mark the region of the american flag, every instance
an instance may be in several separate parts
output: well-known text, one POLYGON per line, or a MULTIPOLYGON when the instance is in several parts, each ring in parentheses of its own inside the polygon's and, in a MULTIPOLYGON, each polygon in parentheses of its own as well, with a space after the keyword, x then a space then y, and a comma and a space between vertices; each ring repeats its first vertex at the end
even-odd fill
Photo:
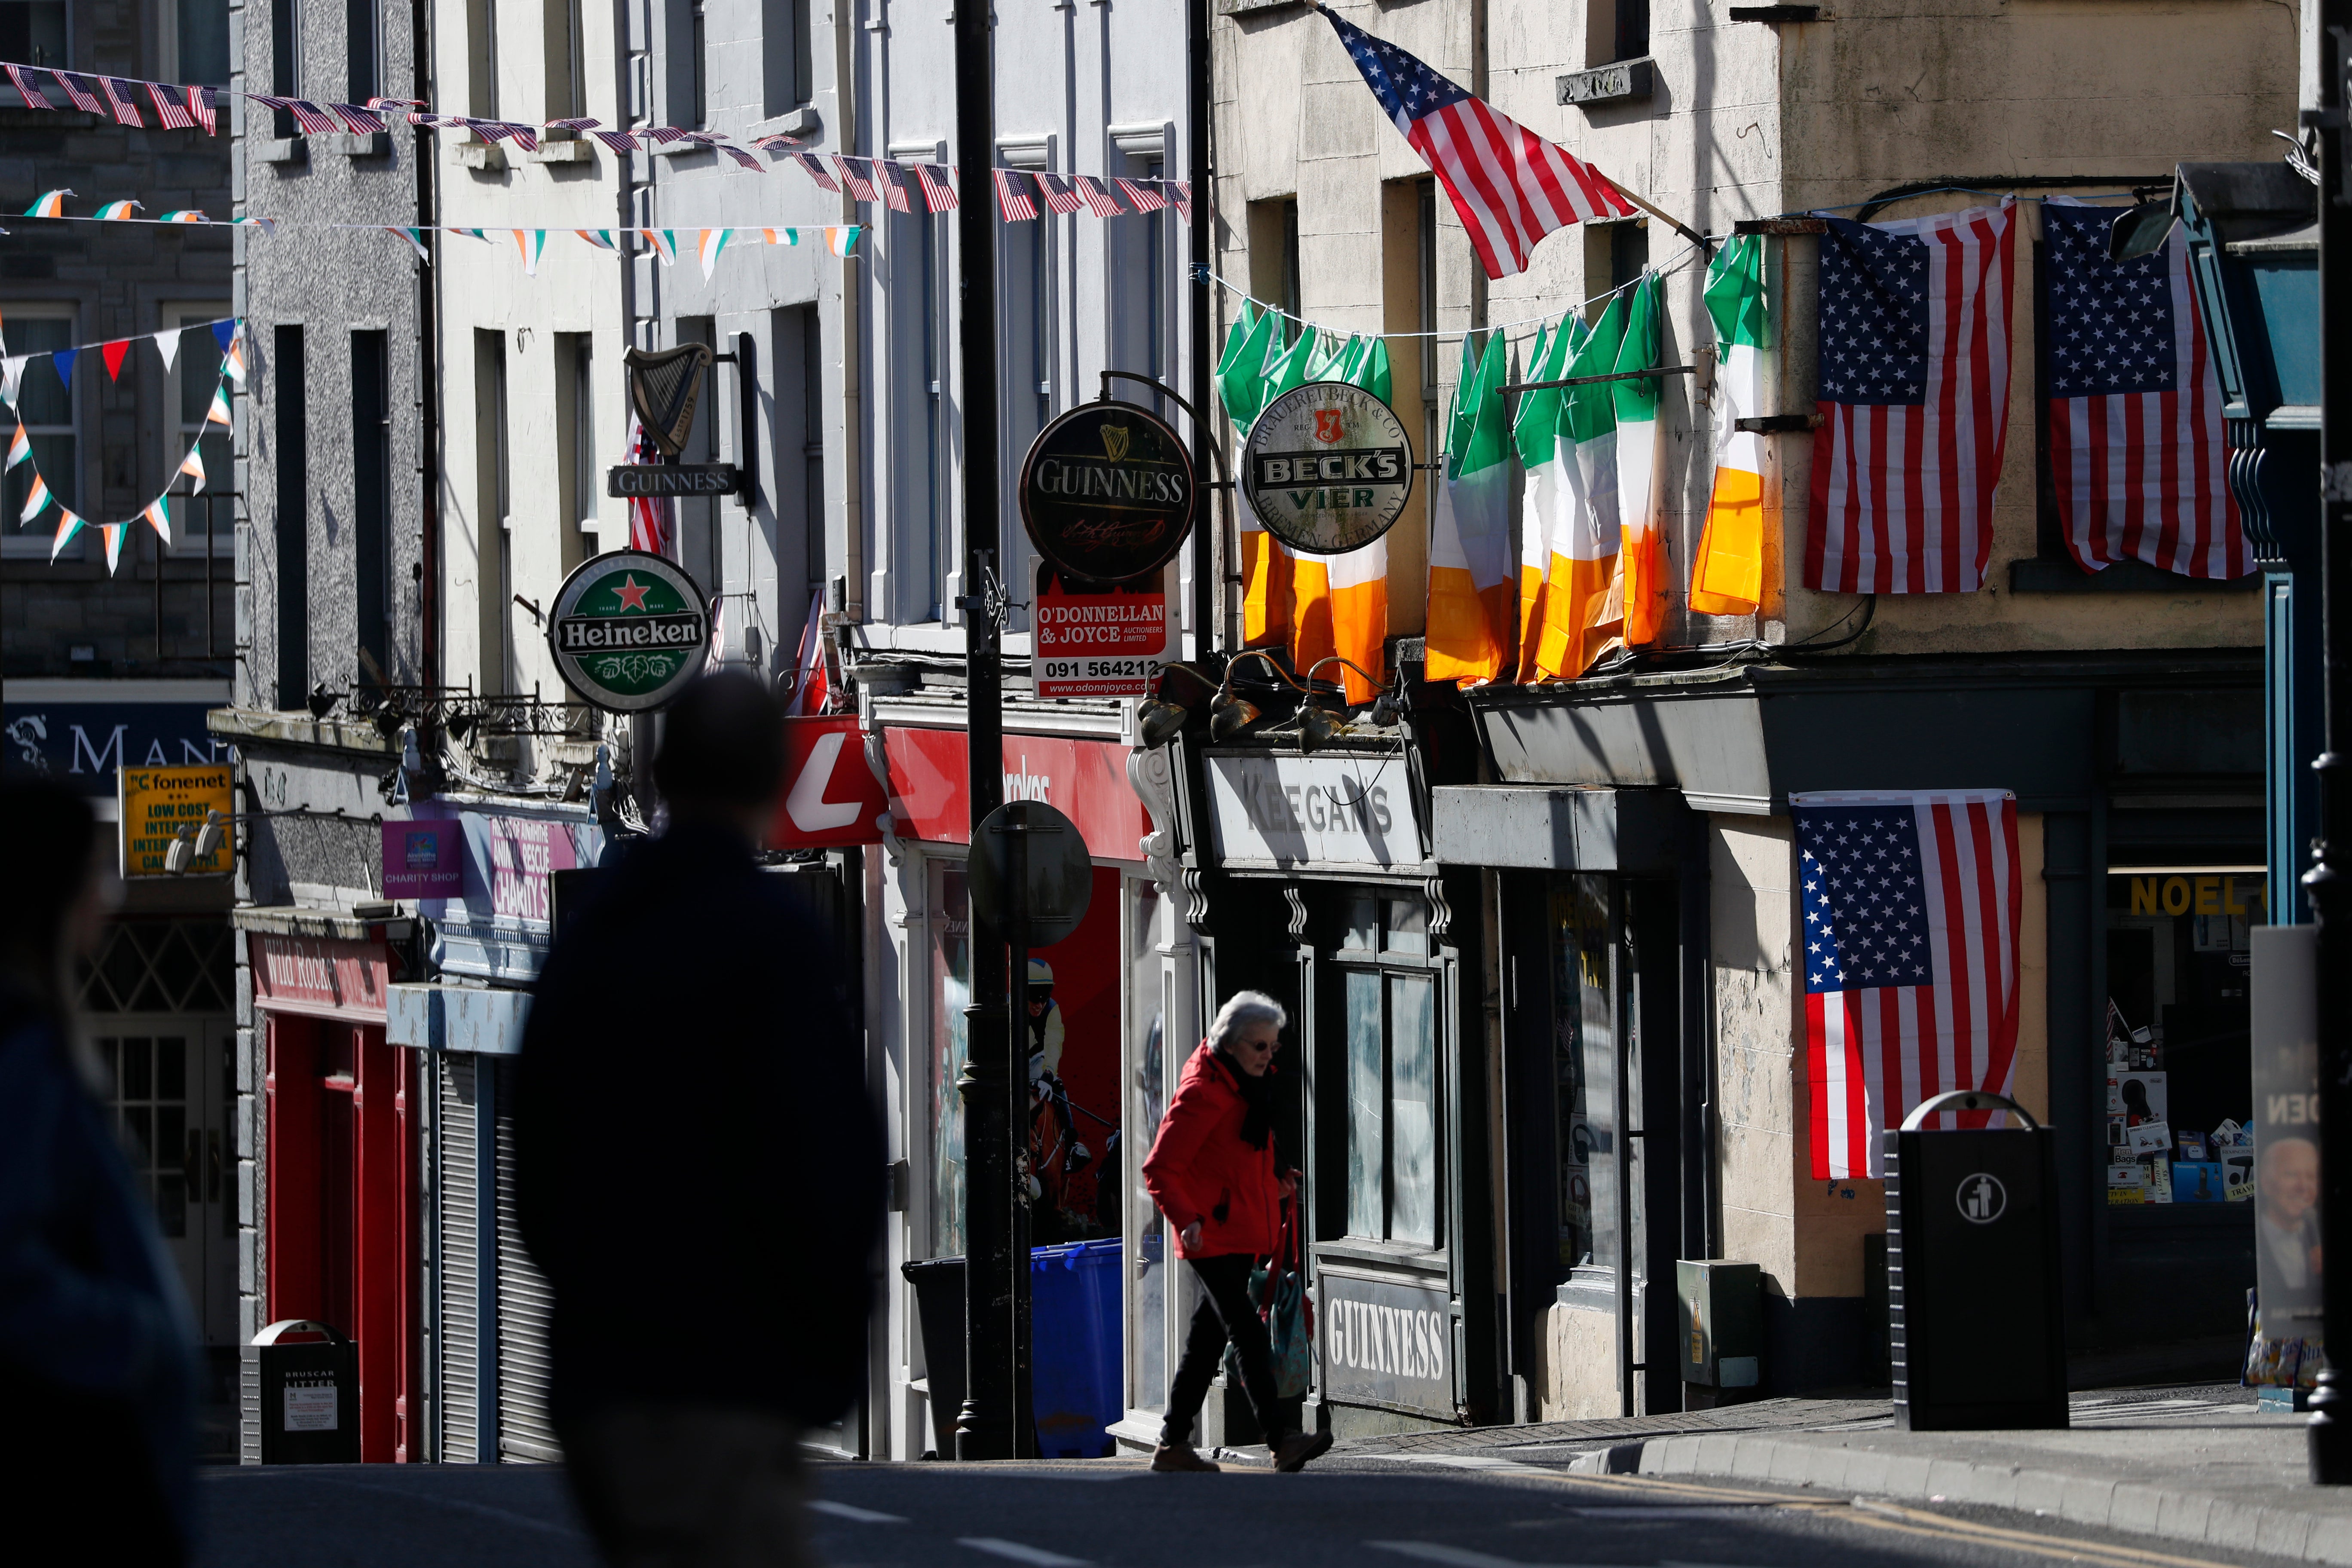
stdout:
POLYGON ((173 89, 163 84, 149 82, 143 84, 158 115, 160 126, 166 129, 192 129, 194 122, 185 107, 173 96, 173 89))
POLYGON ((625 130, 601 127, 590 130, 588 133, 604 144, 616 154, 626 156, 638 151, 638 144, 634 133, 625 130))
POLYGON ((719 151, 726 154, 740 166, 758 172, 766 172, 764 167, 754 153, 744 148, 730 143, 723 142, 719 145, 719 151))
POLYGON ((919 163, 913 165, 929 210, 935 214, 959 207, 959 199, 954 186, 955 172, 951 167, 931 163, 919 163))
MULTIPOLYGON (((634 495, 629 501, 629 548, 665 556, 670 554, 670 500, 634 495)), ((634 456, 633 461, 643 466, 663 461, 656 444, 633 416, 631 421, 634 456)))
POLYGON ((1017 171, 998 166, 992 171, 1001 212, 1005 222, 1031 221, 1039 217, 1037 206, 1022 184, 1024 176, 1017 171))
POLYGON ((79 79, 59 70, 50 69, 49 74, 78 109, 85 112, 101 113, 105 110, 97 96, 87 89, 79 79))
POLYGON ((1127 211, 1115 195, 1101 181, 1090 176, 1081 174, 1073 176, 1073 183, 1090 212, 1095 216, 1102 217, 1124 216, 1127 211))
POLYGON ((214 98, 209 89, 201 85, 192 85, 185 89, 187 106, 208 137, 216 134, 216 114, 214 98))
POLYGON ((1169 205, 1167 198, 1150 187, 1150 183, 1142 183, 1119 176, 1113 180, 1139 214, 1148 214, 1163 210, 1169 205))
POLYGON ((1067 180, 1055 173, 1040 169, 1032 173, 1046 205, 1054 214, 1065 216, 1075 213, 1085 204, 1067 180))
POLYGON ((1881 1133, 1931 1096, 1954 1088, 2009 1091, 2017 1037, 2021 893, 2015 797, 2004 790, 1792 795, 1801 898, 1812 1176, 1821 1180, 1881 1174, 1881 1133))
POLYGON ((47 110, 54 110, 54 107, 46 96, 29 83, 23 73, 25 68, 15 63, 5 63, 5 69, 28 107, 47 110))
POLYGON ((1806 585, 1820 591, 1899 594, 1973 592, 1982 585, 1992 542, 1992 509, 2001 466, 2008 403, 2015 203, 1876 226, 1830 217, 1821 246, 1818 320, 1820 367, 1806 585))
POLYGON ((902 166, 895 160, 882 159, 871 161, 877 183, 889 210, 904 213, 911 212, 910 198, 904 179, 902 166))
POLYGON ((2052 469, 2069 549, 2085 572, 2130 558, 2192 578, 2234 578, 2252 569, 2237 508, 2227 485, 2227 449, 2218 374, 2189 277, 2186 249, 2177 232, 2153 255, 2122 263, 2109 261, 2105 246, 2115 211, 2053 196, 2044 205, 2045 258, 2040 272, 2046 315, 2052 469))
POLYGON ((834 160, 853 199, 862 203, 873 203, 878 199, 870 174, 871 161, 835 154, 834 160))
POLYGON ((832 194, 839 194, 840 186, 817 153, 803 152, 792 154, 794 161, 806 172, 820 189, 832 194))
POLYGON ((362 105, 346 102, 333 102, 327 107, 343 124, 347 130, 355 134, 368 134, 382 133, 387 131, 386 123, 377 112, 362 105))
POLYGON ((1533 247, 1549 233, 1582 219, 1632 214, 1633 209, 1606 177, 1557 146, 1533 134, 1404 51, 1366 34, 1327 7, 1324 13, 1388 117, 1443 183, 1491 279, 1524 272, 1533 247))
POLYGON ((1192 220, 1191 184, 1189 181, 1167 181, 1167 184, 1171 192, 1173 202, 1181 218, 1189 225, 1192 220))
POLYGON ((116 123, 133 128, 144 129, 144 123, 131 100, 131 83, 121 79, 100 77, 100 81, 116 123))

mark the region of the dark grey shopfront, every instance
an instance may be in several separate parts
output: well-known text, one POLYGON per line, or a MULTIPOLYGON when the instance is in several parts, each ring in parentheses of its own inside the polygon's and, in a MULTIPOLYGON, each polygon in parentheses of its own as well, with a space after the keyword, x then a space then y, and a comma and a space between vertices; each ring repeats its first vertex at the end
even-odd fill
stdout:
MULTIPOLYGON (((1660 1278, 1668 1241, 1707 1257, 1722 1233, 1712 1158, 1710 984, 1703 963, 1708 893, 1705 833, 1673 820, 1785 815, 1791 791, 2007 788, 2040 824, 2042 942, 2023 955, 2029 979, 2040 969, 2064 1241, 2068 1347, 2074 1352, 2221 1340, 2242 1331, 2245 1290, 2252 1282, 2251 1204, 2227 1201, 2220 1181, 2153 1201, 2127 1188, 2129 1131, 2141 1122, 2194 1135, 2227 1171, 2213 1135, 2249 1112, 2245 930, 2266 920, 2260 655, 2250 650, 1968 659, 1850 658, 1615 681, 1573 690, 1501 688, 1471 700, 1494 788, 1459 793, 1517 799, 1513 830, 1481 845, 1461 841, 1462 809, 1437 792, 1438 859, 1499 868, 1508 1071, 1542 1077, 1534 1040, 1591 1026, 1604 1002, 1619 1042, 1608 1051, 1562 1038, 1582 1076, 1550 1075, 1580 1102, 1543 1110, 1508 1092, 1510 1134, 1533 1154, 1545 1129, 1577 1129, 1596 1152, 1611 1140, 1591 1119, 1605 1105, 1637 1134, 1632 1205, 1647 1205, 1628 1294, 1641 1321, 1640 1277, 1660 1278), (1656 1024, 1678 1017, 1680 1063, 1670 1072, 1656 1024), (1632 1063, 1622 1086, 1603 1083, 1596 1062, 1632 1063), (1675 1162, 1653 1141, 1663 1133, 1683 1140, 1675 1162), (1528 803, 1564 794, 1580 798, 1572 808, 1528 803)), ((1862 1382, 1873 1369, 1861 1300, 1768 1298, 1764 1385, 1770 1390, 1862 1382)), ((1551 1247, 1565 1303, 1581 1288, 1570 1252, 1608 1258, 1614 1162, 1590 1164, 1591 1232, 1577 1236, 1570 1199, 1511 1203, 1509 1273, 1524 1297, 1551 1247)), ((1554 1168, 1514 1153, 1507 1167, 1515 1184, 1554 1168)))

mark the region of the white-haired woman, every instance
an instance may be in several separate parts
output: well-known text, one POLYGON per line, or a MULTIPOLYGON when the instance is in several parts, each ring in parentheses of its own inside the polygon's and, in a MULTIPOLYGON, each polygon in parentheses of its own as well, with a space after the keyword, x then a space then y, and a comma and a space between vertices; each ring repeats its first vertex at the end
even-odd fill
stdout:
POLYGON ((1279 1471, 1296 1471, 1331 1447, 1329 1434, 1289 1430, 1276 1392, 1267 1329, 1248 1300, 1247 1284, 1255 1265, 1277 1247, 1280 1203, 1297 1193, 1297 1172, 1276 1172, 1273 1057, 1288 1017, 1278 1002, 1261 993, 1244 990, 1228 999, 1186 1066, 1142 1171, 1147 1189, 1177 1237, 1177 1252, 1192 1268, 1204 1292, 1170 1391, 1164 1426, 1151 1468, 1162 1471, 1215 1470, 1191 1447, 1191 1431, 1230 1339, 1238 1352, 1247 1394, 1279 1471))

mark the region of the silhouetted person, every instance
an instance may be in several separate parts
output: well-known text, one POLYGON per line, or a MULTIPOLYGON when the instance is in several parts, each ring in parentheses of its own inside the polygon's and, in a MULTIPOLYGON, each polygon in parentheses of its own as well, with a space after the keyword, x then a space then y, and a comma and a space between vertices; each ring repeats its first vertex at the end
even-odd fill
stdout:
POLYGON ((189 1311, 143 1190, 122 1153, 104 1101, 106 1072, 73 1024, 74 962, 93 953, 116 896, 112 847, 80 798, 46 782, 0 784, 0 821, 7 824, 9 865, 0 967, 0 1493, 8 1499, 4 1528, 19 1551, 79 1562, 168 1565, 186 1560, 194 1531, 194 1333, 189 1311))
POLYGON ((552 1414, 578 1502, 608 1561, 620 1566, 804 1563, 798 1444, 805 1429, 839 1417, 864 1378, 871 1265, 882 1212, 883 1145, 845 994, 855 982, 825 932, 753 860, 772 816, 784 761, 780 711, 751 677, 728 672, 696 681, 669 711, 653 773, 671 825, 604 875, 551 950, 526 1026, 517 1100, 520 1217, 525 1242, 552 1287, 552 1414))

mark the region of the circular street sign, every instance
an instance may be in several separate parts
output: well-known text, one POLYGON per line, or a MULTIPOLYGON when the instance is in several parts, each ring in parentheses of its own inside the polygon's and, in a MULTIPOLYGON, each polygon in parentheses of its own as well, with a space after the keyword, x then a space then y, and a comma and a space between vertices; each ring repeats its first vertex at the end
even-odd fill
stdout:
POLYGON ((1092 871, 1089 852, 1079 830, 1064 814, 1041 801, 1008 801, 987 816, 973 835, 968 870, 970 899, 980 916, 1002 927, 1009 921, 1013 882, 1013 859, 1017 840, 1024 862, 1028 947, 1046 947, 1073 934, 1085 917, 1091 899, 1092 871))
POLYGON ((1024 462, 1018 495, 1024 526, 1041 554, 1069 576, 1102 584, 1127 582, 1157 573, 1178 552, 1187 534, 1196 500, 1190 457, 1173 428, 1148 410, 1125 403, 1099 402, 1073 408, 1048 424, 1034 440, 1024 462))
POLYGON ((627 549, 596 556, 575 569, 560 588, 548 620, 548 641, 561 675, 588 702, 612 712, 643 712, 663 708, 704 668, 710 625, 698 584, 680 567, 658 555, 627 549))
POLYGON ((1413 476, 1412 447, 1404 426, 1389 406, 1365 389, 1336 381, 1305 384, 1277 398, 1262 412, 1250 431, 1243 454, 1241 482, 1248 502, 1266 530, 1295 551, 1321 555, 1341 554, 1374 542, 1393 525, 1411 493, 1413 476))

